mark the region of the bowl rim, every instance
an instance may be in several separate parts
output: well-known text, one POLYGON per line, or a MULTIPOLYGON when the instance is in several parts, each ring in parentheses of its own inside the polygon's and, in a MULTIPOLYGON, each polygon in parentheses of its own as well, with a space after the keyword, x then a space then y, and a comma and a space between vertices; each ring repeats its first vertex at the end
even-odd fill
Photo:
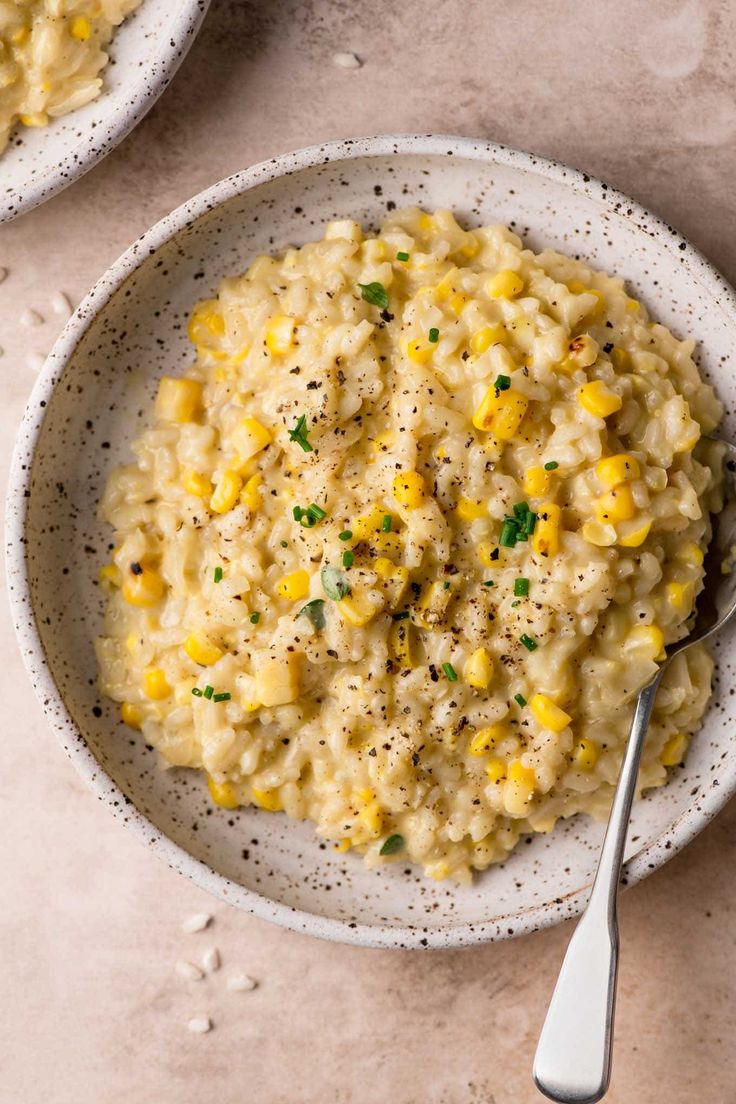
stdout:
MULTIPOLYGON (((25 550, 25 533, 32 464, 50 395, 85 332, 139 264, 204 214, 260 184, 322 164, 391 155, 450 156, 513 167, 547 177, 627 218, 671 253, 711 295, 720 297, 725 309, 736 316, 736 293, 713 265, 678 232, 629 197, 588 174, 561 163, 484 140, 445 135, 400 134, 336 140, 281 154, 224 178, 187 201, 153 225, 113 263, 80 304, 55 343, 35 383, 19 427, 12 459, 5 510, 7 583, 12 617, 23 661, 46 717, 76 769, 94 793, 149 847, 172 867, 221 900, 289 929, 348 944, 384 948, 448 948, 497 941, 549 927, 563 919, 579 915, 587 899, 587 884, 563 896, 483 923, 462 923, 433 928, 360 923, 320 916, 277 902, 233 882, 196 858, 152 824, 120 790, 91 751, 71 717, 49 670, 33 613, 25 550)), ((634 885, 682 849, 713 818, 736 791, 736 772, 698 795, 664 832, 636 853, 624 864, 622 885, 634 885)))
MULTIPOLYGON (((157 66, 152 80, 149 74, 139 74, 134 94, 112 110, 106 121, 99 123, 94 145, 84 146, 84 136, 72 145, 53 167, 24 183, 13 185, 11 190, 0 195, 0 224, 11 221, 54 197, 84 175, 115 149, 139 123, 163 93, 189 52, 212 0, 182 0, 173 13, 159 52, 156 56, 157 66)), ((103 86, 102 94, 95 102, 104 102, 105 90, 103 86)), ((60 120, 73 118, 74 111, 67 116, 60 116, 60 120)), ((129 17, 135 17, 137 9, 129 17)))

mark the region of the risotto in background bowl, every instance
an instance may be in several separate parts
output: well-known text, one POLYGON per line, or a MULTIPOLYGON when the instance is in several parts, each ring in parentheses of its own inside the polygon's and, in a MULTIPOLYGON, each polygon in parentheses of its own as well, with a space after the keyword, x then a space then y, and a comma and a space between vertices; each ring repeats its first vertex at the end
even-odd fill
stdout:
POLYGON ((0 11, 0 192, 0 221, 7 221, 43 202, 85 173, 121 141, 162 93, 192 44, 210 0, 163 0, 108 0, 96 3, 76 0, 31 0, 23 5, 5 4, 0 11))
MULTIPOLYGON (((714 270, 672 231, 603 184, 531 156, 464 139, 407 137, 354 140, 290 154, 223 181, 158 224, 110 270, 69 323, 34 391, 19 439, 8 507, 10 587, 21 644, 37 691, 73 760, 103 798, 165 859, 226 900, 298 930, 372 946, 446 946, 507 937, 578 913, 595 864, 603 827, 587 816, 558 817, 604 804, 626 728, 625 709, 611 711, 606 686, 630 699, 665 640, 678 636, 700 583, 699 560, 718 492, 698 430, 715 427, 720 411, 708 384, 731 409, 734 294, 714 270), (103 685, 116 704, 98 690, 94 640, 100 636, 103 685), (585 662, 569 667, 581 634, 589 636, 585 662)), ((696 654, 663 691, 643 777, 649 789, 635 808, 625 874, 631 883, 659 865, 713 817, 735 786, 728 699, 718 688, 730 675, 730 635, 715 644, 715 692, 699 728, 710 682, 710 659, 696 654)))

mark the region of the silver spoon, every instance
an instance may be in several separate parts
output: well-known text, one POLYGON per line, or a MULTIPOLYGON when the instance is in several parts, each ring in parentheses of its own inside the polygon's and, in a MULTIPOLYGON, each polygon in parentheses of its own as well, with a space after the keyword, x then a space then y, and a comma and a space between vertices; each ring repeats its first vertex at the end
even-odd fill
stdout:
POLYGON ((736 447, 721 441, 725 448, 725 508, 714 520, 714 533, 705 562, 705 585, 698 600, 696 622, 690 635, 666 649, 666 658, 651 681, 639 693, 593 886, 584 912, 570 940, 537 1047, 533 1071, 535 1083, 542 1093, 560 1104, 593 1104, 604 1096, 609 1085, 619 943, 617 911, 617 897, 626 838, 642 750, 655 698, 663 675, 673 658, 694 643, 703 641, 723 627, 736 610, 736 571, 724 569, 724 563, 732 561, 736 542, 736 499, 735 495, 736 447))

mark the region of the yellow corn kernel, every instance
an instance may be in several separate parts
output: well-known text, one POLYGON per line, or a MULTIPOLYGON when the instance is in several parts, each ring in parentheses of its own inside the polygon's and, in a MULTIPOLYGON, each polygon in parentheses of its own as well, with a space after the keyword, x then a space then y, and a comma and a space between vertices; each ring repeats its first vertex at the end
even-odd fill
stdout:
POLYGON ((499 550, 497 545, 483 541, 478 546, 478 557, 482 565, 489 568, 499 567, 499 550))
POLYGON ((468 746, 469 753, 475 756, 480 756, 486 754, 491 751, 506 734, 505 730, 501 724, 495 724, 488 727, 478 730, 472 738, 468 746))
POLYGON ((268 322, 265 333, 265 343, 270 352, 276 355, 282 355, 288 352, 295 344, 295 332, 296 324, 294 318, 284 315, 276 315, 268 322))
POLYGON ((25 126, 31 128, 36 128, 48 125, 49 118, 46 112, 40 111, 32 113, 19 115, 19 121, 25 126))
POLYGON ((618 521, 629 521, 636 515, 636 508, 630 487, 625 483, 607 492, 596 500, 595 511, 598 520, 604 524, 614 523, 618 521))
POLYGON ((381 579, 386 580, 392 576, 395 570, 395 564, 389 559, 385 557, 379 557, 373 565, 374 569, 381 579))
POLYGON ((402 669, 409 669, 414 667, 414 660, 412 647, 411 624, 407 619, 393 623, 389 632, 389 648, 392 656, 402 669))
POLYGON ((153 668, 145 672, 144 677, 144 691, 147 697, 153 700, 163 700, 171 694, 171 687, 168 682, 164 673, 160 668, 153 668))
POLYGON ((362 825, 372 838, 376 838, 381 835, 383 824, 383 813, 377 801, 373 800, 368 802, 359 812, 358 817, 362 825))
POLYGON ((580 387, 577 393, 579 403, 586 411, 595 416, 605 418, 620 410, 623 404, 622 398, 608 387, 600 380, 593 380, 580 387))
POLYGON ((140 730, 143 720, 143 712, 137 705, 127 702, 122 702, 120 711, 121 719, 125 725, 136 730, 140 730))
POLYGON ((200 412, 202 403, 202 383, 196 380, 187 378, 174 378, 165 376, 160 379, 155 405, 155 413, 159 419, 182 424, 194 421, 200 412))
POLYGON ((560 363, 560 368, 565 371, 571 372, 591 366, 597 359, 599 348, 598 343, 588 334, 581 334, 572 339, 569 344, 567 353, 560 363))
POLYGON ((456 509, 457 516, 462 520, 469 522, 488 516, 487 506, 485 502, 474 501, 464 497, 459 500, 456 509))
POLYGON ((306 570, 301 569, 284 577, 277 583, 276 590, 278 595, 291 601, 296 601, 304 598, 308 595, 310 586, 310 576, 306 570))
POLYGON ((572 751, 572 757, 573 765, 578 769, 582 771, 589 771, 593 769, 599 757, 599 748, 597 744, 592 741, 585 738, 581 738, 575 742, 572 751))
POLYGON ((430 343, 425 343, 418 340, 408 340, 405 345, 406 354, 411 361, 422 365, 428 363, 432 356, 434 346, 430 343))
POLYGON ((617 535, 615 528, 610 524, 599 521, 588 521, 583 524, 580 531, 583 539, 589 543, 599 547, 607 547, 616 543, 617 535))
POLYGON ((448 307, 454 314, 459 316, 468 300, 467 296, 460 292, 456 292, 448 301, 448 307))
POLYGON ((473 416, 473 425, 478 429, 491 433, 499 441, 511 440, 519 428, 528 408, 528 400, 522 395, 512 389, 500 391, 492 385, 487 391, 473 416))
POLYGON ((460 275, 458 268, 453 265, 445 274, 433 289, 435 298, 439 302, 444 302, 456 293, 456 287, 458 279, 460 275))
POLYGON ((537 554, 546 557, 555 555, 559 552, 560 544, 560 527, 561 511, 559 506, 550 502, 542 503, 537 511, 538 520, 533 533, 532 540, 533 551, 537 554))
POLYGON ((139 608, 149 608, 155 605, 163 596, 165 589, 164 581, 155 570, 144 567, 140 574, 127 573, 122 589, 123 597, 129 604, 139 608))
POLYGON ((637 460, 632 455, 623 453, 605 457, 598 462, 595 469, 598 480, 607 490, 612 490, 624 483, 640 478, 640 467, 637 460))
POLYGON ((282 656, 270 657, 259 664, 257 675, 258 693, 262 704, 267 707, 287 704, 296 700, 299 695, 300 683, 300 658, 298 653, 287 653, 282 656))
POLYGON ((493 344, 502 343, 507 339, 507 331, 502 323, 496 323, 491 325, 483 327, 474 333, 470 341, 470 348, 473 353, 480 355, 489 349, 493 344))
POLYGON ((674 610, 682 616, 688 615, 692 610, 694 598, 694 582, 673 582, 666 584, 666 594, 667 600, 674 610))
POLYGON ((195 471, 188 471, 183 474, 182 483, 185 490, 189 493, 200 497, 204 497, 211 494, 212 488, 211 480, 203 474, 195 471))
POLYGON ((228 469, 220 476, 210 500, 210 509, 217 513, 223 514, 231 510, 236 503, 242 487, 242 478, 237 472, 228 469))
POLYGON ((344 853, 351 849, 351 840, 347 838, 343 838, 333 844, 334 850, 340 853, 344 853))
POLYGON ((524 281, 516 272, 507 269, 499 272, 488 281, 486 285, 486 290, 489 296, 493 299, 497 299, 501 298, 510 299, 514 298, 520 294, 524 287, 524 281))
POLYGON ((631 360, 628 352, 624 349, 616 347, 610 353, 611 361, 618 372, 621 373, 628 372, 631 367, 631 360))
POLYGON ((213 802, 217 805, 225 809, 232 810, 238 807, 240 803, 233 785, 229 781, 217 782, 212 776, 208 776, 207 781, 209 792, 213 802))
POLYGON ((380 532, 384 516, 388 511, 379 503, 373 505, 367 513, 356 518, 350 525, 350 530, 353 535, 353 541, 356 543, 370 539, 380 532))
POLYGON ((464 680, 472 687, 479 690, 487 689, 491 681, 493 670, 493 662, 485 647, 479 647, 468 659, 464 668, 464 680))
POLYGON ((678 548, 676 555, 678 559, 694 566, 701 566, 704 561, 704 551, 700 546, 693 542, 688 542, 678 548))
POLYGON ((201 666, 210 666, 216 663, 224 655, 224 651, 210 640, 207 636, 197 633, 191 633, 184 642, 184 649, 189 658, 201 666))
POLYGON ((486 765, 486 774, 491 784, 496 784, 506 780, 507 774, 507 766, 504 760, 497 758, 492 758, 486 765))
POLYGON ((425 869, 426 875, 436 881, 441 881, 447 878, 449 874, 449 865, 446 861, 442 860, 429 864, 425 869))
POLYGON ((122 581, 120 572, 115 564, 112 563, 101 566, 99 573, 99 578, 100 582, 108 583, 116 587, 120 587, 122 581))
POLYGON ((689 736, 685 733, 678 733, 668 739, 663 748, 660 757, 660 761, 664 767, 669 767, 676 766, 682 762, 686 753, 689 741, 689 736))
POLYGON ((84 16, 77 16, 71 21, 70 28, 70 33, 72 37, 80 41, 86 41, 91 37, 92 31, 92 26, 89 20, 84 16))
POLYGON ((640 309, 640 305, 639 301, 631 297, 627 297, 625 304, 625 309, 630 312, 635 312, 640 309))
POLYGON ((252 791, 252 795, 255 802, 259 807, 267 811, 272 812, 283 811, 283 806, 279 794, 274 790, 263 790, 253 787, 252 791))
POLYGON ((658 662, 665 658, 664 643, 664 635, 659 626, 653 624, 648 626, 642 625, 635 626, 628 635, 624 643, 624 651, 628 653, 632 652, 641 654, 643 658, 658 662))
POLYGON ((361 627, 367 624, 378 612, 378 607, 369 601, 366 597, 359 594, 352 593, 337 602, 337 608, 341 617, 350 624, 356 627, 361 627))
POLYGON ((529 702, 530 709, 540 726, 551 731, 558 733, 564 730, 571 723, 572 717, 563 710, 550 698, 546 695, 538 693, 532 696, 529 702))
POLYGON ((480 246, 476 238, 470 233, 467 234, 463 245, 457 250, 461 255, 467 259, 471 259, 476 256, 480 248, 480 246))
POLYGON ((624 547, 638 547, 645 541, 648 536, 652 526, 652 520, 647 520, 642 523, 636 522, 633 527, 625 527, 619 533, 618 540, 618 544, 624 547))
POLYGON ((569 291, 576 295, 585 294, 589 294, 595 296, 596 300, 595 304, 586 310, 584 317, 593 314, 600 314, 605 306, 605 299, 603 293, 597 289, 586 286, 581 281, 573 280, 567 284, 569 291))
POLYGON ((245 417, 235 428, 232 435, 233 443, 238 453, 240 465, 243 464, 272 443, 273 435, 270 430, 253 417, 245 417))
POLYGON ((543 466, 539 465, 534 465, 527 469, 524 475, 523 486, 524 491, 527 495, 535 497, 546 494, 549 489, 551 478, 551 473, 545 470, 543 466))
POLYGON ((225 322, 216 299, 202 301, 197 304, 191 314, 187 330, 189 339, 199 352, 205 352, 212 353, 220 359, 226 355, 216 348, 218 342, 225 334, 225 322))
POLYGON ((13 45, 23 45, 28 39, 30 35, 30 28, 26 25, 21 27, 17 28, 11 33, 10 38, 13 45))
POLYGON ((435 223, 433 216, 427 213, 423 212, 419 215, 418 224, 419 228, 423 233, 428 234, 433 231, 435 223))
POLYGON ((504 788, 503 800, 506 812, 513 816, 524 816, 527 812, 534 793, 536 778, 534 770, 526 767, 517 758, 508 765, 507 778, 504 788))
POLYGON ((395 443, 395 435, 390 431, 386 431, 373 438, 370 443, 373 449, 377 452, 388 452, 395 443))
POLYGON ((259 488, 262 482, 262 478, 260 474, 254 474, 246 482, 241 495, 241 501, 248 507, 251 512, 256 512, 260 507, 262 503, 262 497, 260 493, 259 488))
POLYGON ((417 508, 423 503, 425 495, 425 486, 423 476, 418 472, 411 470, 403 472, 399 472, 393 479, 393 494, 399 504, 409 510, 417 508))

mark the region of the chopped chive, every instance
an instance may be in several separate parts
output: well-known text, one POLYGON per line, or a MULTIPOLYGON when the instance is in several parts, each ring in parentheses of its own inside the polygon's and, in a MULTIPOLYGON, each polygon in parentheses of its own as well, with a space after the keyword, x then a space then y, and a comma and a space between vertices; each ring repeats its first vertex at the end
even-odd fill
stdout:
POLYGON ((544 470, 549 471, 556 470, 559 466, 558 462, 554 461, 551 461, 544 464, 544 470))
POLYGON ((501 374, 499 374, 494 382, 494 388, 499 391, 504 391, 510 389, 511 385, 511 381, 509 376, 501 374))
POLYGON ((256 611, 251 614, 249 618, 251 624, 256 625, 260 622, 261 613, 256 611))
POLYGON ((445 590, 449 590, 451 585, 449 581, 445 580, 443 584, 443 589, 445 590))
POLYGON ((391 615, 393 621, 399 621, 404 620, 409 618, 410 614, 408 610, 404 610, 398 612, 391 615))
POLYGON ((430 343, 434 343, 438 342, 439 338, 439 329, 434 327, 429 330, 428 338, 430 343))
POLYGON ((288 431, 289 440, 298 443, 304 452, 309 452, 315 451, 308 439, 308 435, 309 431, 306 424, 306 415, 302 415, 298 417, 294 427, 288 431))
POLYGON ((307 509, 307 512, 317 520, 322 520, 327 516, 326 511, 313 502, 307 509))
POLYGON ((488 587, 492 587, 496 584, 494 580, 489 580, 482 582, 481 586, 488 587))
POLYGON ((384 310, 388 308, 389 303, 388 294, 385 287, 380 282, 376 281, 366 284, 358 284, 363 300, 384 310))
POLYGON ((202 690, 197 687, 193 687, 191 693, 196 697, 202 697, 203 695, 202 690))
POLYGON ((520 694, 515 694, 514 699, 518 705, 522 707, 526 706, 527 700, 520 694))
POLYGON ((344 567, 349 569, 353 565, 354 559, 354 553, 350 550, 346 550, 343 554, 342 559, 342 563, 344 567))
POLYGON ((530 584, 528 579, 523 577, 515 578, 514 587, 514 595, 518 597, 528 597, 530 584))
POLYGON ((342 541, 347 541, 351 539, 353 535, 351 530, 343 530, 339 535, 339 539, 342 541))
POLYGON ((452 682, 457 681, 458 676, 452 664, 450 663, 442 663, 442 669, 448 680, 452 682))
POLYGON ((214 570, 214 583, 220 583, 223 577, 223 572, 222 567, 218 566, 214 570))
POLYGON ((214 687, 210 685, 206 685, 203 695, 208 700, 212 698, 214 691, 214 687))
POLYGON ((304 511, 300 519, 300 523, 303 527, 308 528, 312 528, 316 524, 316 520, 314 516, 307 511, 304 511))
POLYGON ((381 529, 383 532, 390 533, 392 530, 393 519, 391 514, 384 515, 382 520, 381 529))
POLYGON ((283 549, 288 547, 288 541, 284 540, 280 540, 280 545, 283 549))
POLYGON ((518 523, 513 519, 506 518, 503 522, 499 539, 499 544, 504 547, 514 547, 518 538, 518 523))
POLYGON ((530 511, 528 503, 523 501, 513 505, 513 512, 516 518, 522 523, 530 511))
POLYGON ((390 855, 402 850, 404 848, 405 844, 404 838, 399 834, 395 834, 389 836, 382 845, 379 852, 380 855, 390 855))
POLYGON ((228 692, 222 692, 224 693, 215 694, 212 699, 215 703, 231 700, 231 694, 228 692))
POLYGON ((300 521, 304 513, 303 509, 299 506, 294 506, 293 511, 292 510, 294 520, 300 521))
POLYGON ((399 251, 396 255, 396 259, 400 261, 405 262, 409 260, 409 252, 399 251))
POLYGON ((520 643, 530 652, 535 651, 538 647, 538 643, 532 638, 526 634, 522 634, 519 638, 520 643))

